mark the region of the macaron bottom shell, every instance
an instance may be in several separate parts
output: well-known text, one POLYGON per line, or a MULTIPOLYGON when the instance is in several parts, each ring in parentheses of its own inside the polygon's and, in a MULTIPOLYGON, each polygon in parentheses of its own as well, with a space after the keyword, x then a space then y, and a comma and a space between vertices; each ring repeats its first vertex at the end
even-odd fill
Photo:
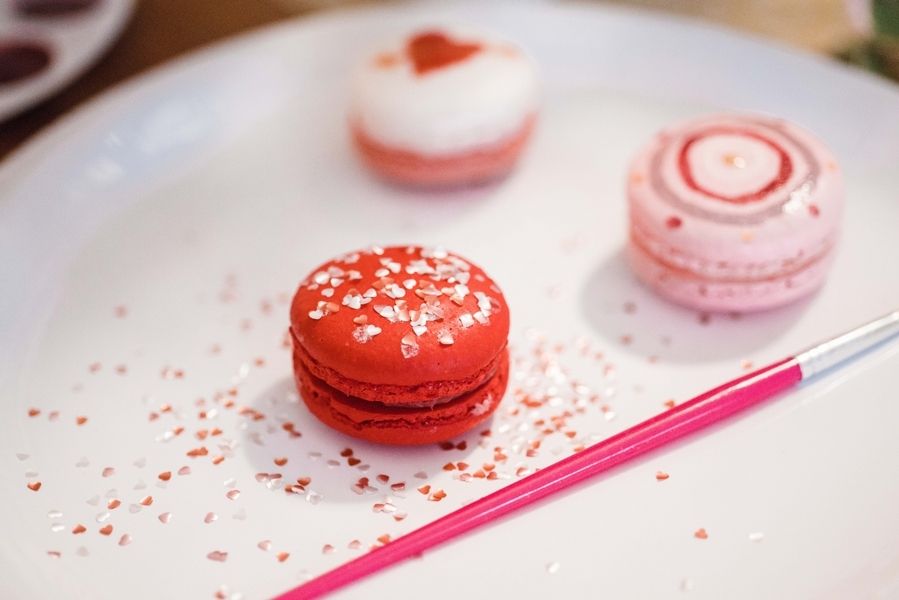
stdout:
POLYGON ((312 414, 329 427, 353 437, 376 443, 395 445, 420 445, 445 441, 463 434, 488 420, 499 404, 507 387, 509 374, 508 350, 503 350, 504 354, 495 373, 483 384, 445 402, 423 407, 396 407, 348 396, 312 375, 306 368, 298 355, 294 352, 294 370, 296 382, 302 398, 312 414))
POLYGON ((632 240, 628 247, 628 258, 631 268, 638 279, 660 295, 673 302, 686 307, 709 312, 753 312, 776 308, 791 303, 815 292, 824 284, 833 255, 832 251, 798 271, 791 271, 757 280, 739 279, 705 279, 691 272, 674 268, 661 262, 632 240))
POLYGON ((489 145, 477 147, 456 153, 440 155, 427 155, 384 145, 370 136, 356 124, 352 128, 353 141, 362 159, 371 169, 386 180, 403 185, 418 187, 450 187, 481 184, 500 179, 509 174, 514 168, 533 131, 536 117, 528 117, 517 131, 503 139, 489 145))

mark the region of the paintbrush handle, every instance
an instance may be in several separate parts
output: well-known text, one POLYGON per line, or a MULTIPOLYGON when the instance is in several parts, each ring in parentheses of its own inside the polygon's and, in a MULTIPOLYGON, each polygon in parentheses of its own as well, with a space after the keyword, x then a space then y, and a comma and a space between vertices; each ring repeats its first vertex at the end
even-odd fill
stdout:
POLYGON ((402 560, 416 556, 457 536, 519 509, 538 500, 685 436, 764 400, 798 383, 802 376, 797 362, 790 358, 739 378, 664 412, 517 481, 493 493, 336 568, 281 596, 281 600, 292 600, 316 598, 402 560))
POLYGON ((530 475, 366 554, 340 566, 280 596, 280 600, 299 600, 319 597, 405 559, 416 556, 455 537, 568 487, 725 419, 799 383, 803 380, 841 363, 899 334, 899 310, 818 345, 803 352, 726 383, 530 475))

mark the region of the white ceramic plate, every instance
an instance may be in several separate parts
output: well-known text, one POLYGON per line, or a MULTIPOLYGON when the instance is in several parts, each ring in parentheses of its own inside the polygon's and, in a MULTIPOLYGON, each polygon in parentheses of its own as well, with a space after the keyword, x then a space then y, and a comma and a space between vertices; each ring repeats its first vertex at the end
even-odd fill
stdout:
POLYGON ((75 14, 54 16, 31 16, 20 14, 14 9, 12 0, 0 2, 0 40, 13 40, 39 44, 50 51, 51 62, 48 68, 36 75, 15 83, 0 86, 0 122, 46 98, 69 83, 92 65, 121 33, 133 10, 134 0, 102 0, 93 7, 75 14))
MULTIPOLYGON (((399 535, 583 444, 595 441, 739 373, 893 309, 899 301, 896 228, 899 223, 899 92, 888 84, 818 59, 703 25, 597 7, 532 4, 517 6, 387 9, 337 13, 270 28, 194 55, 112 92, 39 137, 0 171, 0 429, 4 529, 0 546, 0 597, 268 597, 357 555, 384 534, 399 535), (388 449, 352 441, 321 427, 296 400, 286 348, 287 303, 297 281, 325 257, 374 242, 444 244, 478 261, 502 283, 513 312, 514 382, 543 406, 530 409, 510 392, 486 437, 471 433, 465 449, 388 449), (675 119, 719 109, 753 109, 782 115, 816 131, 843 160, 849 191, 844 243, 826 288, 806 302, 772 313, 708 321, 657 299, 634 283, 620 259, 626 231, 622 176, 631 153, 654 131, 675 119), (384 186, 357 165, 344 131, 345 74, 362 50, 389 32, 456 19, 502 29, 532 51, 542 69, 546 87, 543 122, 519 171, 494 187, 447 194, 420 194, 384 186), (498 477, 463 480, 447 464, 465 462, 471 476, 493 463, 498 477), (567 410, 573 415, 535 450, 542 418, 554 425, 567 410), (279 485, 311 476, 305 495, 286 494, 279 485), (340 452, 349 446, 362 462, 352 465, 340 452), (353 492, 359 477, 369 477, 369 490, 353 492), (209 454, 191 459, 186 453, 202 446, 209 454), (283 424, 290 421, 303 437, 291 437, 283 424)), ((896 597, 899 592, 899 402, 899 355, 887 348, 729 424, 639 462, 341 593, 346 598, 615 597, 784 598, 896 597)))

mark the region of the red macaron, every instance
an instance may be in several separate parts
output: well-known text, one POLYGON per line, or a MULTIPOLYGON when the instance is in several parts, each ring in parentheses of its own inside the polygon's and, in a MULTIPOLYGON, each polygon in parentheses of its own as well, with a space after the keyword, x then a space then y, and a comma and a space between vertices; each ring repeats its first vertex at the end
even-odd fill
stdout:
POLYGON ((376 247, 335 258, 318 267, 301 284, 292 302, 291 315, 295 376, 300 393, 313 415, 336 430, 365 440, 391 444, 421 444, 443 441, 472 429, 489 418, 503 396, 508 380, 508 351, 509 311, 501 291, 483 270, 452 252, 415 246, 396 246, 384 248, 376 247))

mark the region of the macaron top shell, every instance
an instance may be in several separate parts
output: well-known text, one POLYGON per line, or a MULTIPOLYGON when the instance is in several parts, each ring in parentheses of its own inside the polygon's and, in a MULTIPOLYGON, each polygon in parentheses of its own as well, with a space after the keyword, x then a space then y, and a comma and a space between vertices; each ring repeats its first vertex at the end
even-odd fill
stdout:
POLYGON ((419 386, 424 383, 469 380, 486 376, 485 369, 496 363, 506 345, 509 331, 509 312, 502 292, 483 270, 463 258, 439 248, 424 248, 417 246, 396 246, 387 248, 374 247, 335 258, 319 266, 301 283, 291 306, 291 329, 296 342, 314 363, 334 371, 342 378, 368 384, 394 386, 419 386))
POLYGON ((808 260, 827 252, 835 242, 843 204, 843 181, 837 162, 825 145, 808 132, 789 122, 758 115, 724 115, 696 119, 672 127, 656 135, 632 162, 628 185, 632 225, 639 235, 663 245, 653 253, 711 257, 733 264, 750 265, 754 275, 764 275, 765 268, 780 268, 784 259, 808 260))
POLYGON ((443 28, 418 31, 385 46, 362 63, 353 75, 350 121, 368 137, 383 145, 424 155, 447 155, 493 144, 513 135, 526 125, 537 109, 538 89, 536 72, 532 61, 517 47, 493 34, 458 28, 443 28))

